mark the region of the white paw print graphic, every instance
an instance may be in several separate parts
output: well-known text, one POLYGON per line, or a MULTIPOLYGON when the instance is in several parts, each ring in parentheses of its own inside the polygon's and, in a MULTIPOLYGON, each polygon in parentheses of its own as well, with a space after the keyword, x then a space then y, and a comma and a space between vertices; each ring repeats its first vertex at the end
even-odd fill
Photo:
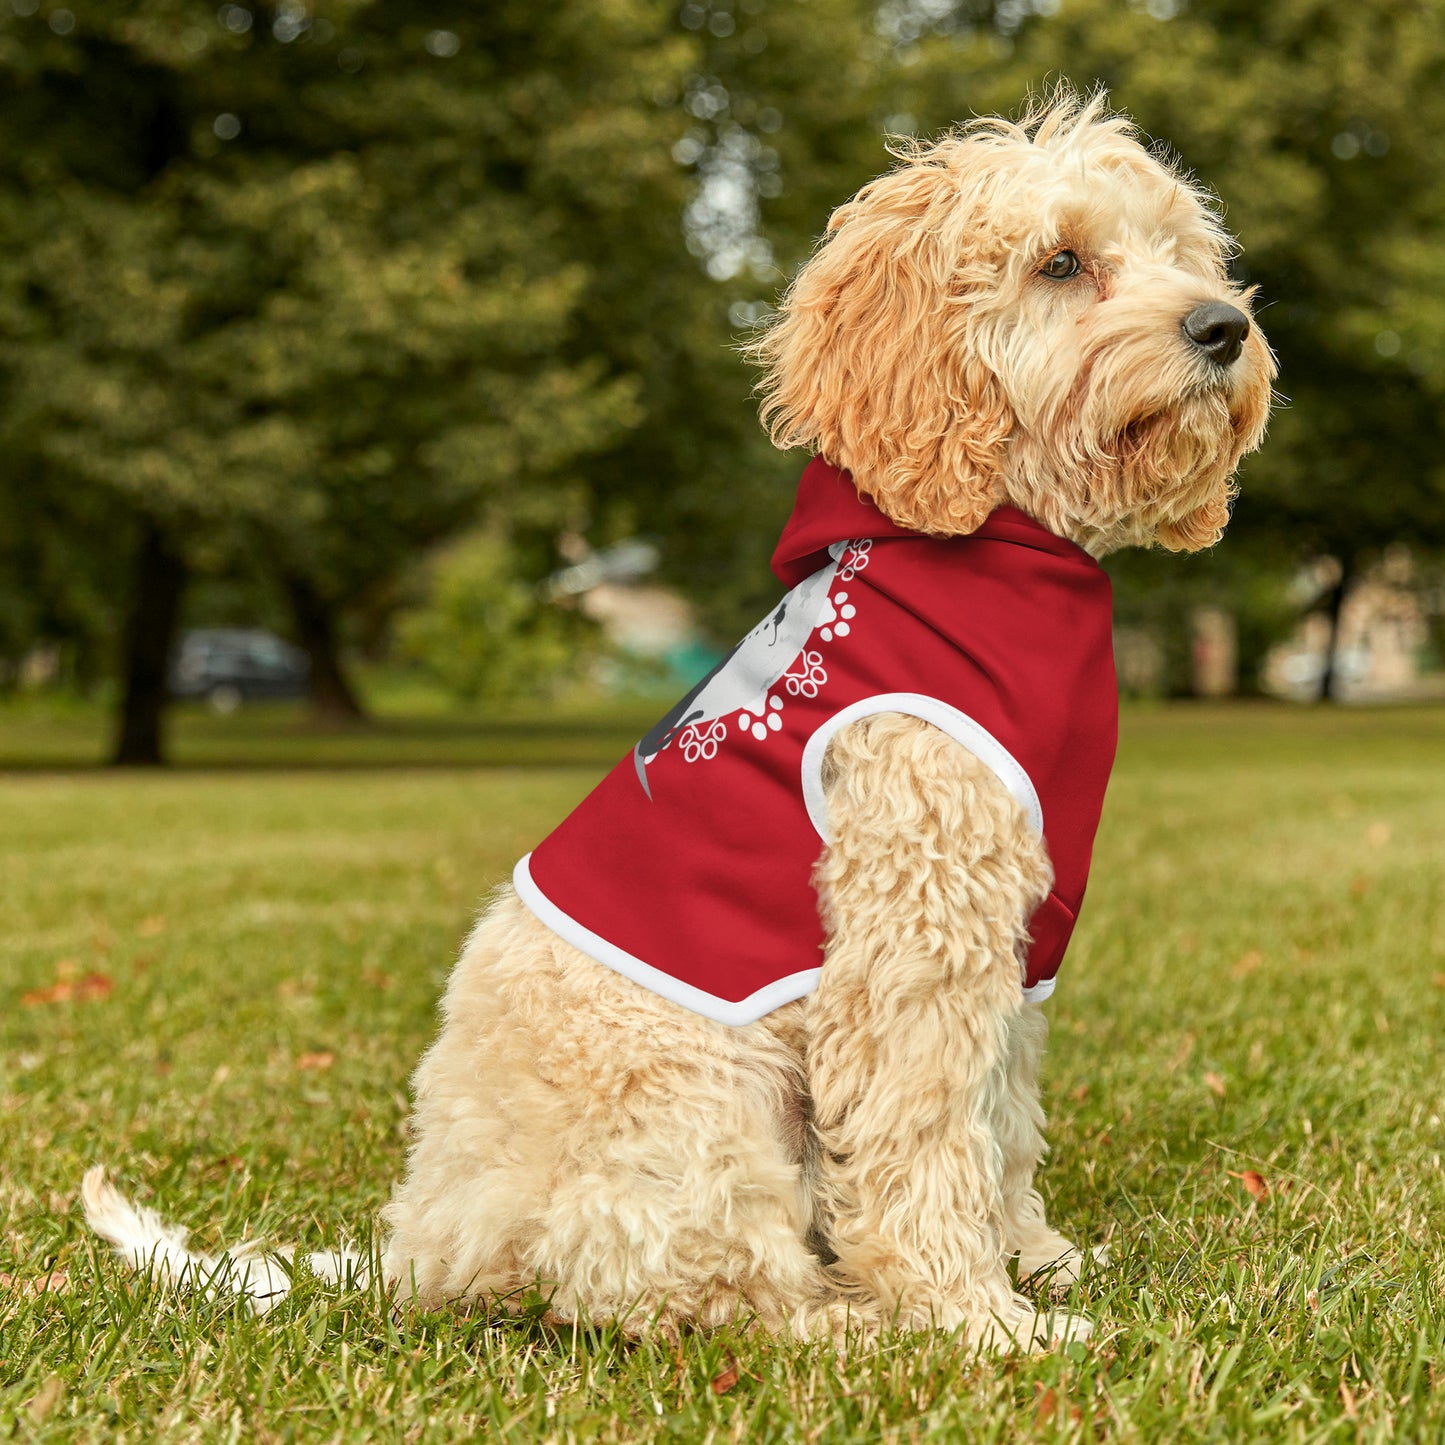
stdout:
POLYGON ((782 727, 781 711, 784 705, 782 700, 776 697, 769 697, 766 709, 758 708, 756 718, 753 712, 743 711, 738 716, 738 725, 743 732, 749 732, 758 741, 766 740, 770 732, 780 731, 782 727))
POLYGON ((871 539, 859 539, 848 543, 838 575, 841 581, 850 581, 868 566, 873 543, 871 539))
POLYGON ((717 753, 719 743, 726 737, 727 729, 725 720, 717 719, 700 727, 694 724, 688 726, 679 736, 678 741, 686 762, 691 763, 700 760, 711 760, 717 753))
POLYGON ((828 675, 822 664, 822 654, 816 651, 805 651, 800 654, 797 670, 787 673, 782 680, 788 692, 793 696, 816 697, 821 686, 826 684, 828 675))
POLYGON ((819 634, 824 642, 830 642, 836 637, 846 637, 851 631, 851 620, 856 614, 856 608, 847 601, 848 595, 847 591, 841 591, 830 598, 833 616, 825 620, 828 624, 821 627, 819 634))

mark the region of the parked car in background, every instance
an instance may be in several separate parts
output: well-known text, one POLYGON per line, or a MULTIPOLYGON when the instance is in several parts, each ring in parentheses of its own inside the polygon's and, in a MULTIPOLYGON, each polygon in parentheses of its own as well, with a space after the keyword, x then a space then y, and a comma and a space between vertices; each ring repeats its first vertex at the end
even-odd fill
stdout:
POLYGON ((301 698, 306 694, 310 662, 303 651, 264 629, 194 629, 183 634, 172 661, 169 679, 170 694, 177 699, 206 700, 217 712, 231 713, 247 701, 301 698))

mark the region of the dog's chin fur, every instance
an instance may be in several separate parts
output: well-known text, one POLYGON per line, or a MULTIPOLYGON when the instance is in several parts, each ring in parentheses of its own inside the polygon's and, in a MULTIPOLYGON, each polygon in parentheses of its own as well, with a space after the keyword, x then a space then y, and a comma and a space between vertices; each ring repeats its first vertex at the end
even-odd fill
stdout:
MULTIPOLYGON (((830 840, 815 871, 828 942, 816 993, 734 1030, 673 1006, 562 943, 504 889, 477 926, 447 989, 442 1032, 419 1068, 408 1173, 388 1208, 384 1274, 400 1292, 428 1304, 470 1298, 507 1303, 542 1283, 559 1318, 606 1320, 667 1335, 733 1320, 835 1340, 899 1326, 966 1328, 969 1347, 1039 1347, 1088 1334, 1088 1321, 1044 1314, 1009 1281, 1007 1258, 1068 1284, 1086 1258, 1048 1225, 1033 1179, 1044 1150, 1037 1077, 1045 1022, 1018 986, 1029 917, 1053 879, 1043 842, 990 767, 920 719, 883 713, 838 730, 825 763, 830 840)), ((927 533, 968 534, 1007 501, 1098 554, 1132 542, 1189 550, 1213 544, 1227 522, 1235 466, 1264 433, 1274 361, 1257 329, 1228 368, 1205 361, 1180 329, 1189 309, 1209 300, 1249 306, 1224 273, 1229 244, 1208 201, 1098 103, 1060 96, 1019 124, 988 120, 903 155, 903 164, 842 207, 754 351, 766 370, 764 415, 778 443, 822 451, 894 520, 927 533), (1084 270, 1062 284, 1041 275, 1041 258, 1071 248, 1084 270)), ((133 1263, 155 1257, 173 1279, 221 1281, 262 1304, 253 1261, 188 1254, 183 1238, 90 1177, 85 1201, 91 1224, 133 1263)), ((267 1302, 285 1284, 263 1270, 267 1302)))
POLYGON ((1268 414, 1268 384, 1232 390, 1212 378, 1167 403, 1146 406, 1118 427, 1113 418, 1086 417, 1086 425, 1065 416, 1043 441, 1018 436, 1006 457, 1002 487, 1006 496, 1058 534, 1070 537, 1098 558, 1126 546, 1158 545, 1173 551, 1196 551, 1216 544, 1225 530, 1236 489, 1232 478, 1242 456, 1260 441, 1268 414))

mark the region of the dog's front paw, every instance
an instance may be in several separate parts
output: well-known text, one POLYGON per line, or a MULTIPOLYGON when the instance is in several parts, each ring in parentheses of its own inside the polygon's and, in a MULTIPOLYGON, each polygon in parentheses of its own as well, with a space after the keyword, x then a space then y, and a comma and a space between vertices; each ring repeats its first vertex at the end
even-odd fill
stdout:
MULTIPOLYGON (((1046 1289, 1055 1294, 1065 1293, 1078 1281, 1085 1267, 1086 1255, 1060 1235, 1050 1245, 1019 1252, 1018 1277, 1020 1285, 1046 1289)), ((1097 1245, 1090 1249, 1087 1256, 1096 1266, 1107 1263, 1109 1256, 1108 1245, 1097 1245)))
POLYGON ((978 1350, 999 1353, 1018 1351, 1036 1353, 1087 1340, 1093 1329, 1093 1321, 1082 1315, 1061 1311, 1040 1310, 1031 1300, 1014 1295, 1009 1307, 993 1316, 977 1330, 970 1329, 968 1339, 978 1350))

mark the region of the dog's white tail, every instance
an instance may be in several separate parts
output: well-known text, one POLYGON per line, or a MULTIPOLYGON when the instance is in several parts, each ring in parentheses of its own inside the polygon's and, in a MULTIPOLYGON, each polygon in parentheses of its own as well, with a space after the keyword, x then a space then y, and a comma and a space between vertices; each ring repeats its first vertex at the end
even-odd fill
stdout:
MULTIPOLYGON (((188 1230, 168 1223, 150 1208, 133 1205, 108 1181, 104 1165, 96 1165, 87 1171, 82 1182, 82 1201, 86 1222, 133 1268, 180 1286, 200 1289, 208 1299, 227 1294, 243 1297, 254 1313, 264 1314, 284 1298, 292 1285, 288 1265, 295 1255, 290 1247, 267 1252, 254 1243, 229 1249, 216 1256, 194 1253, 187 1248, 188 1230)), ((344 1248, 306 1255, 310 1271, 330 1283, 364 1285, 369 1277, 369 1261, 353 1250, 344 1248)))

